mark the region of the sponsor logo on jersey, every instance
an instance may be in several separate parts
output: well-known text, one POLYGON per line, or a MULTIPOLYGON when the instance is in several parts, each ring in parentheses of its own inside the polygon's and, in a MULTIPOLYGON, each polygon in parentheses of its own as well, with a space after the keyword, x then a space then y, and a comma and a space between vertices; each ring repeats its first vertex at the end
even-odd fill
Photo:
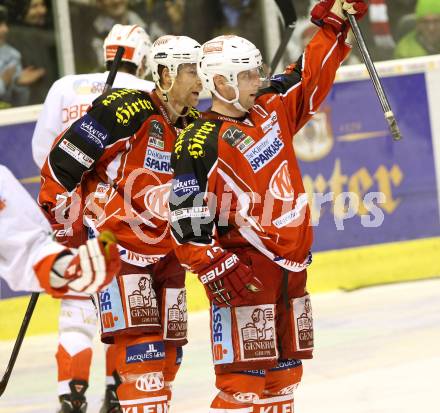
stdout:
POLYGON ((75 124, 74 131, 86 141, 91 142, 96 146, 103 148, 108 143, 109 135, 105 128, 97 121, 88 114, 85 114, 79 121, 79 122, 75 124))
POLYGON ((0 197, 0 211, 4 210, 6 207, 6 200, 0 197))
POLYGON ((287 225, 301 217, 301 213, 308 202, 308 198, 307 194, 301 194, 297 199, 294 209, 289 211, 277 218, 272 221, 272 222, 277 228, 281 228, 287 225))
POLYGON ((212 349, 214 365, 230 363, 234 362, 234 356, 232 344, 232 335, 231 310, 228 308, 221 308, 214 305, 212 307, 212 341, 213 345, 212 349))
POLYGON ((182 130, 176 140, 174 148, 174 152, 176 156, 177 159, 180 159, 180 156, 183 148, 183 144, 185 139, 185 137, 188 133, 194 127, 194 123, 189 124, 184 130, 182 130))
POLYGON ((119 253, 122 261, 138 266, 143 267, 153 264, 157 263, 161 259, 162 255, 146 255, 134 252, 118 246, 119 253))
POLYGON ((246 136, 246 134, 241 130, 235 126, 230 126, 230 127, 226 129, 222 136, 222 139, 226 142, 233 147, 236 147, 240 141, 241 142, 246 136))
POLYGON ((200 193, 200 187, 197 179, 194 174, 183 174, 185 175, 180 175, 175 178, 172 182, 172 190, 174 194, 178 197, 193 195, 200 193))
POLYGON ((208 217, 210 216, 210 212, 208 207, 206 206, 200 206, 198 207, 182 208, 171 212, 170 217, 171 215, 171 222, 175 222, 182 219, 189 218, 203 218, 208 217))
POLYGON ((142 92, 138 90, 132 89, 123 88, 121 89, 114 90, 101 101, 104 106, 108 106, 112 103, 111 102, 124 98, 125 96, 142 94, 142 92))
POLYGON ((138 377, 136 381, 135 386, 139 391, 148 392, 158 391, 164 388, 164 378, 162 372, 153 372, 147 373, 142 375, 138 377))
POLYGON ((291 181, 288 166, 287 160, 284 160, 272 176, 270 180, 269 189, 271 193, 275 198, 280 199, 284 201, 290 201, 294 199, 294 190, 291 181))
POLYGON ((147 99, 143 98, 139 98, 134 102, 130 103, 126 102, 121 106, 117 107, 115 114, 117 123, 126 126, 130 123, 131 119, 139 113, 146 111, 153 111, 153 107, 151 102, 147 99))
POLYGON ((246 138, 244 138, 242 142, 241 142, 237 145, 237 149, 242 153, 246 152, 255 142, 250 136, 246 136, 246 138))
POLYGON ((224 140, 230 145, 237 148, 243 154, 255 141, 249 136, 248 136, 241 130, 235 126, 231 126, 223 133, 222 138, 224 140))
POLYGON ((244 154, 244 155, 250 164, 254 172, 258 172, 260 170, 279 154, 281 150, 284 146, 283 142, 273 133, 269 133, 259 141, 250 149, 244 154))
POLYGON ((277 115, 275 111, 274 111, 270 113, 270 118, 261 124, 262 131, 266 134, 268 131, 272 129, 277 122, 277 115))
POLYGON ((146 156, 144 160, 144 167, 152 171, 157 172, 168 174, 172 174, 171 165, 171 152, 166 152, 151 148, 147 147, 146 156))
POLYGON ((126 351, 126 364, 155 360, 160 360, 164 359, 165 355, 165 347, 163 341, 157 341, 155 342, 143 343, 131 346, 127 346, 126 351))
POLYGON ((104 82, 100 81, 91 81, 85 77, 75 80, 73 84, 73 89, 74 93, 78 95, 97 94, 101 94, 104 88, 104 82))
POLYGON ((144 203, 148 211, 156 218, 164 220, 168 220, 168 204, 170 193, 171 183, 168 183, 157 186, 154 186, 145 193, 144 199, 144 203))
POLYGON ((205 142, 209 135, 213 130, 216 125, 217 124, 209 121, 205 121, 197 130, 196 133, 189 138, 188 151, 192 158, 197 159, 205 155, 205 151, 204 146, 205 146, 205 142))
POLYGON ((260 306, 251 306, 238 308, 236 313, 238 326, 240 334, 240 342, 241 358, 245 360, 275 358, 277 354, 275 335, 274 305, 262 305, 260 306))
POLYGON ((164 127, 160 122, 156 120, 152 120, 150 124, 148 135, 149 136, 148 145, 156 148, 160 150, 164 150, 164 127))

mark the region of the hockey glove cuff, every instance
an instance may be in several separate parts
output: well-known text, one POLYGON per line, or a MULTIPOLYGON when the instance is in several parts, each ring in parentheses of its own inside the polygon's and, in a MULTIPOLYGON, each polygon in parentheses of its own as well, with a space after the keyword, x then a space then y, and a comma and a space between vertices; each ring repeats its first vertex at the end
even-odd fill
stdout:
POLYGON ((247 305, 252 298, 252 294, 263 289, 261 282, 257 278, 253 276, 251 269, 240 261, 236 254, 232 253, 225 253, 209 267, 196 271, 199 279, 204 286, 207 296, 212 303, 219 307, 226 307, 247 305))

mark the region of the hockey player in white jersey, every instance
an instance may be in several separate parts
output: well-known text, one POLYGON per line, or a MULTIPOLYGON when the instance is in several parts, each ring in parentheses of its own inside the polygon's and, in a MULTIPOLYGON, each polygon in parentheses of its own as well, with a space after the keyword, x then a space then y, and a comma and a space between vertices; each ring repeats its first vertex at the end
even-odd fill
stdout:
POLYGON ((44 290, 55 297, 60 297, 69 292, 78 292, 83 291, 89 294, 93 294, 102 289, 109 283, 119 270, 121 263, 115 241, 107 236, 100 239, 94 239, 87 241, 85 245, 80 247, 77 254, 53 240, 50 224, 26 190, 20 184, 8 168, 0 164, 0 277, 5 279, 11 289, 15 290, 40 292, 44 290))
MULTIPOLYGON (((92 340, 96 332, 97 324, 96 312, 91 300, 76 296, 62 300, 59 322, 59 344, 56 356, 58 367, 58 393, 61 404, 60 413, 84 413, 87 405, 84 393, 88 386, 89 373, 92 356, 92 340)), ((84 114, 93 101, 102 93, 109 72, 66 76, 56 81, 49 91, 37 123, 32 140, 32 149, 35 162, 41 169, 57 136, 84 114)), ((113 87, 138 89, 150 92, 154 87, 154 83, 142 79, 147 71, 147 58, 151 44, 149 37, 143 29, 135 24, 130 26, 117 24, 111 30, 104 43, 104 55, 108 71, 110 68, 118 46, 123 46, 125 50, 113 87)), ((106 345, 106 389, 104 403, 100 411, 102 413, 119 413, 120 409, 116 394, 118 379, 115 371, 113 346, 106 345)), ((82 243, 87 236, 69 237, 63 238, 66 233, 64 228, 60 225, 52 225, 59 240, 72 247, 82 243)), ((83 227, 82 219, 73 225, 83 227)), ((73 233, 81 233, 81 230, 74 229, 73 233)))

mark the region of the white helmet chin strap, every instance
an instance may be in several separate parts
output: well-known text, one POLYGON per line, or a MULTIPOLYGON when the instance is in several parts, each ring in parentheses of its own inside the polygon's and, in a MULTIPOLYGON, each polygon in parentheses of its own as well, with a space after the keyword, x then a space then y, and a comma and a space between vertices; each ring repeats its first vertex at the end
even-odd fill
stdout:
POLYGON ((248 113, 250 111, 246 109, 239 103, 239 91, 237 86, 232 83, 228 82, 227 84, 233 88, 234 90, 235 96, 233 99, 229 100, 224 97, 218 93, 218 92, 215 88, 212 92, 215 96, 221 100, 226 103, 231 104, 238 110, 242 112, 248 113))
POLYGON ((161 81, 157 81, 156 84, 159 89, 161 92, 164 99, 164 101, 168 102, 169 100, 168 93, 170 92, 174 85, 175 79, 176 78, 172 77, 172 81, 171 86, 167 89, 166 90, 161 87, 160 82, 161 81))
POLYGON ((170 101, 169 95, 168 95, 174 85, 175 79, 173 76, 171 86, 167 89, 166 90, 161 87, 159 82, 155 83, 161 92, 167 107, 168 107, 174 116, 180 117, 184 117, 188 115, 190 113, 191 107, 187 107, 187 110, 182 114, 177 112, 177 111, 173 106, 170 101))

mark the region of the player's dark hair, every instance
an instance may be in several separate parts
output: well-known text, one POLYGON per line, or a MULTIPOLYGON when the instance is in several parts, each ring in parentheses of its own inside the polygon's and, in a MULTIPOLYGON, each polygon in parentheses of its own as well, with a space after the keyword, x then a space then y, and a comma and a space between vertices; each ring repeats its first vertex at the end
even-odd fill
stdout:
MULTIPOLYGON (((133 63, 131 62, 127 62, 123 61, 120 65, 118 70, 124 72, 134 75, 136 75, 138 67, 133 63)), ((109 71, 112 65, 112 61, 107 61, 106 64, 106 69, 109 71)))

